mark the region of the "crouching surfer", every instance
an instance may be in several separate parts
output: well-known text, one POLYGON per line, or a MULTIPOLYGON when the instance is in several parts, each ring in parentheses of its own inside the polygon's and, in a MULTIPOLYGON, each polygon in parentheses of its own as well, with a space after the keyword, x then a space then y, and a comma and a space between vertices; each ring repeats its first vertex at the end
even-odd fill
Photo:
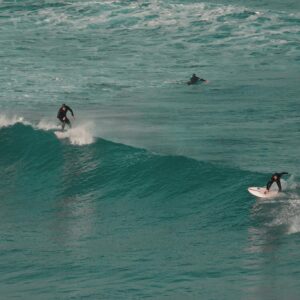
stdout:
POLYGON ((265 194, 268 193, 273 183, 276 182, 276 183, 278 187, 278 191, 281 192, 282 190, 281 184, 280 180, 283 175, 287 175, 289 173, 285 172, 280 172, 282 173, 276 173, 272 174, 272 175, 266 186, 266 191, 264 192, 265 194))
POLYGON ((67 117, 67 113, 69 110, 71 114, 74 119, 75 119, 73 111, 70 107, 63 103, 58 112, 57 117, 60 121, 62 124, 62 130, 63 132, 66 124, 71 128, 72 127, 71 124, 70 120, 67 117))

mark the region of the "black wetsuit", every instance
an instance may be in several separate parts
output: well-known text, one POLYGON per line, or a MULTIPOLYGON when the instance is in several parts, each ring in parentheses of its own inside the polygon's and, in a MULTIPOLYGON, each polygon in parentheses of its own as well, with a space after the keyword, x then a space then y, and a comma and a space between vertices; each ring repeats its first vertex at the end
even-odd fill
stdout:
POLYGON ((288 174, 287 172, 284 172, 280 173, 274 173, 271 178, 267 184, 266 188, 267 188, 268 192, 270 188, 275 181, 277 185, 280 193, 281 189, 282 191, 280 179, 283 175, 288 174))
POLYGON ((200 78, 195 75, 193 75, 188 83, 188 85, 194 84, 198 82, 199 81, 200 81, 202 82, 207 80, 200 78))
POLYGON ((69 110, 74 118, 74 115, 72 110, 69 106, 65 105, 61 107, 58 112, 57 117, 62 123, 62 128, 64 131, 65 124, 69 124, 67 125, 71 127, 71 123, 69 119, 68 119, 66 115, 69 110))

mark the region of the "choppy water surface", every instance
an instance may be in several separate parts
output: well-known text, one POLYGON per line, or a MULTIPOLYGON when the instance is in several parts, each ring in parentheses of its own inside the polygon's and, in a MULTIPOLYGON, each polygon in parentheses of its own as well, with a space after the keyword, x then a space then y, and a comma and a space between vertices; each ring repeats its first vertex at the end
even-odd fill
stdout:
POLYGON ((0 98, 0 227, 1 294, 7 299, 144 299, 297 299, 298 287, 300 211, 299 170, 299 54, 300 8, 297 2, 255 1, 57 1, 8 1, 0 1, 0 87, 2 92, 0 98), (247 186, 264 186, 273 171, 289 171, 283 182, 284 194, 266 201, 256 199, 247 193, 247 186), (58 136, 57 111, 61 103, 68 103, 76 113, 73 128, 62 136, 58 136), (193 73, 208 80, 206 84, 190 86, 185 84, 193 73))

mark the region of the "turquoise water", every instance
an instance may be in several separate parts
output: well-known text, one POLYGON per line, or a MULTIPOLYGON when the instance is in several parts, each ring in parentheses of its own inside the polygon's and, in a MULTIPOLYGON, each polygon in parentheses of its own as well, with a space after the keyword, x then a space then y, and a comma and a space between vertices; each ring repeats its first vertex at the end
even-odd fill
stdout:
POLYGON ((14 1, 2 0, 0 4, 0 87, 2 92, 0 98, 0 279, 1 297, 7 299, 299 299, 300 233, 299 136, 300 6, 299 2, 218 0, 214 1, 78 1, 72 0, 14 1), (284 193, 276 198, 264 201, 256 199, 247 192, 248 186, 264 186, 274 171, 289 171, 283 181, 284 193), (67 103, 74 111, 73 129, 59 136, 56 114, 61 103, 67 103), (185 83, 193 73, 208 80, 207 84, 189 86, 185 83))

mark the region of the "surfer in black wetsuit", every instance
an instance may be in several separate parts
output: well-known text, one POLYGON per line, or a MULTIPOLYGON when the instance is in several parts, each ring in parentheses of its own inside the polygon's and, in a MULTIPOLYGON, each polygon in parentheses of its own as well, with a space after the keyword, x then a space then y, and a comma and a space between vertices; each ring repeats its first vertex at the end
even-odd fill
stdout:
POLYGON ((272 174, 271 178, 268 182, 266 187, 267 191, 268 192, 273 183, 276 182, 276 183, 278 187, 280 193, 282 190, 281 184, 280 180, 282 176, 288 174, 287 172, 283 172, 281 173, 276 173, 272 174))
POLYGON ((71 108, 65 104, 62 104, 62 105, 58 112, 57 117, 61 122, 62 124, 62 130, 64 130, 66 123, 71 129, 71 123, 69 119, 67 117, 67 112, 70 111, 74 119, 74 114, 71 108))
POLYGON ((198 76, 195 75, 197 74, 193 74, 191 78, 189 79, 191 80, 186 83, 189 85, 194 84, 198 82, 206 82, 206 80, 198 77, 198 76))

